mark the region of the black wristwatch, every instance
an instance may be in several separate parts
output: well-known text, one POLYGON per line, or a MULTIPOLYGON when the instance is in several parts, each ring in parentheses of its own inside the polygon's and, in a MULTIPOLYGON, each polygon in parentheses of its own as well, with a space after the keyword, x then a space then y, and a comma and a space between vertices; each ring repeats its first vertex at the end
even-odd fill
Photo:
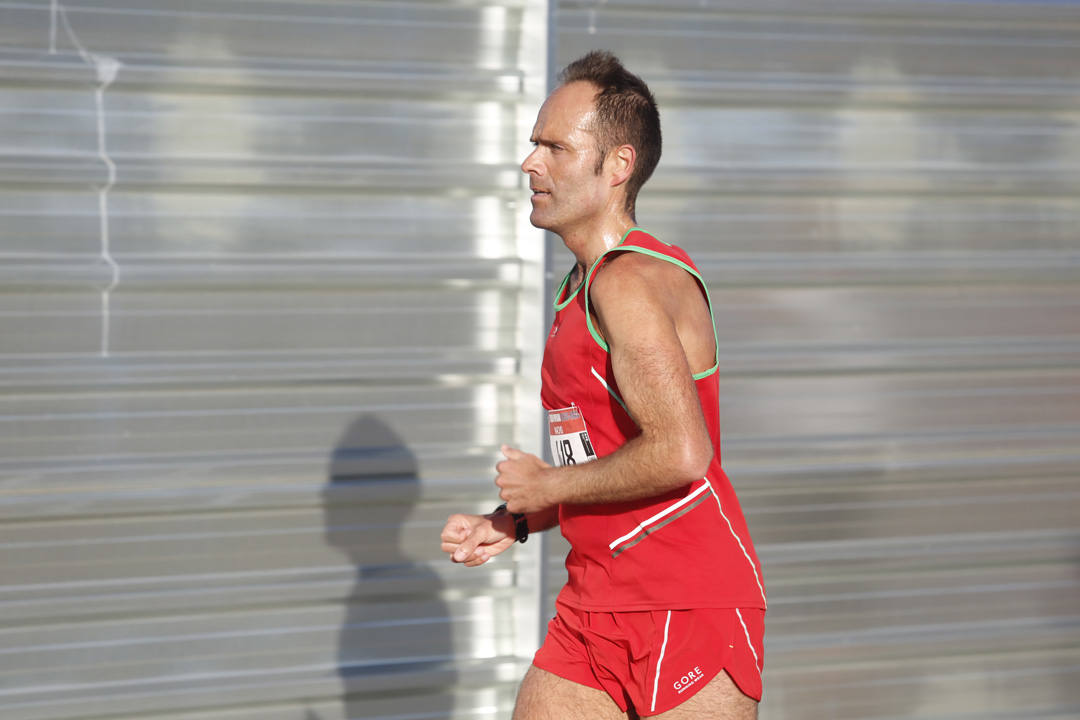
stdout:
MULTIPOLYGON (((528 540, 529 530, 525 514, 517 513, 510 513, 515 523, 515 534, 517 542, 524 543, 528 540)), ((496 513, 507 510, 507 506, 504 502, 492 512, 496 513)))

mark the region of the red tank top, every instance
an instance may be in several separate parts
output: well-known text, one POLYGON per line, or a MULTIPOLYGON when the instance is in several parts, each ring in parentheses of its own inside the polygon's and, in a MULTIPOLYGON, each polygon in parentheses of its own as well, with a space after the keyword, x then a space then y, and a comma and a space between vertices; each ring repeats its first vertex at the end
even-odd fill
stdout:
MULTIPOLYGON (((572 546, 566 560, 568 579, 559 599, 579 609, 599 611, 742 607, 766 608, 762 574, 738 501, 721 464, 717 366, 693 376, 715 452, 705 478, 660 496, 626 502, 559 506, 560 530, 572 546)), ((632 228, 618 245, 601 256, 588 271, 583 290, 569 291, 569 273, 556 294, 554 322, 547 341, 542 367, 542 404, 548 412, 549 432, 554 460, 559 465, 585 462, 612 453, 640 432, 622 402, 605 341, 595 332, 588 314, 588 288, 599 267, 616 252, 638 252, 681 267, 696 278, 708 302, 707 288, 685 251, 662 242, 638 228, 632 228)))

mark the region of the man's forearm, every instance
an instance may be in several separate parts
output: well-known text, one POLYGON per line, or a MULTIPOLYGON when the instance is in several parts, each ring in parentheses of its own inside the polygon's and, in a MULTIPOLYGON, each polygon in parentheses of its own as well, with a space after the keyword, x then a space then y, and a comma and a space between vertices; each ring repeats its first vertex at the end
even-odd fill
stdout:
POLYGON ((536 533, 544 531, 559 525, 558 506, 556 505, 546 509, 526 514, 526 519, 530 533, 536 533))
POLYGON ((550 490, 549 500, 554 504, 586 504, 625 501, 657 496, 701 479, 704 475, 712 458, 712 453, 686 457, 670 444, 653 442, 639 435, 610 455, 588 463, 550 468, 544 471, 544 483, 550 490))

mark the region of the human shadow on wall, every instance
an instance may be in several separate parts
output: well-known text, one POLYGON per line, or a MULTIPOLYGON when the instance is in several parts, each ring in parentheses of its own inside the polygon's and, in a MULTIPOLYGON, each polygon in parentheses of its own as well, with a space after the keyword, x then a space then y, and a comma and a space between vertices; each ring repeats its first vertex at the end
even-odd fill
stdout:
MULTIPOLYGON (((326 541, 346 555, 355 572, 354 582, 345 598, 345 619, 338 638, 337 663, 346 718, 350 720, 396 714, 438 718, 449 717, 454 711, 453 690, 455 683, 449 609, 442 599, 443 581, 408 545, 418 546, 417 538, 408 536, 407 521, 419 497, 420 485, 417 459, 393 429, 375 415, 363 415, 350 423, 337 441, 329 461, 328 480, 322 492, 326 541)), ((428 543, 437 551, 437 539, 425 532, 418 544, 428 543)))

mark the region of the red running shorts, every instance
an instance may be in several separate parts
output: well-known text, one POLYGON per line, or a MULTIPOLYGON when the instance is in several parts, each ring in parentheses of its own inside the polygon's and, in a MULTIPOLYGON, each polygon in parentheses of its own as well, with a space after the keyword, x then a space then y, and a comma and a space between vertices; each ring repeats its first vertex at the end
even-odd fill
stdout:
POLYGON ((641 716, 655 715, 670 710, 693 696, 721 671, 726 671, 741 691, 759 702, 762 694, 764 611, 760 609, 698 609, 662 611, 596 612, 579 610, 557 602, 557 615, 549 622, 546 640, 534 656, 533 665, 565 679, 606 692, 624 713, 631 707, 641 716))

